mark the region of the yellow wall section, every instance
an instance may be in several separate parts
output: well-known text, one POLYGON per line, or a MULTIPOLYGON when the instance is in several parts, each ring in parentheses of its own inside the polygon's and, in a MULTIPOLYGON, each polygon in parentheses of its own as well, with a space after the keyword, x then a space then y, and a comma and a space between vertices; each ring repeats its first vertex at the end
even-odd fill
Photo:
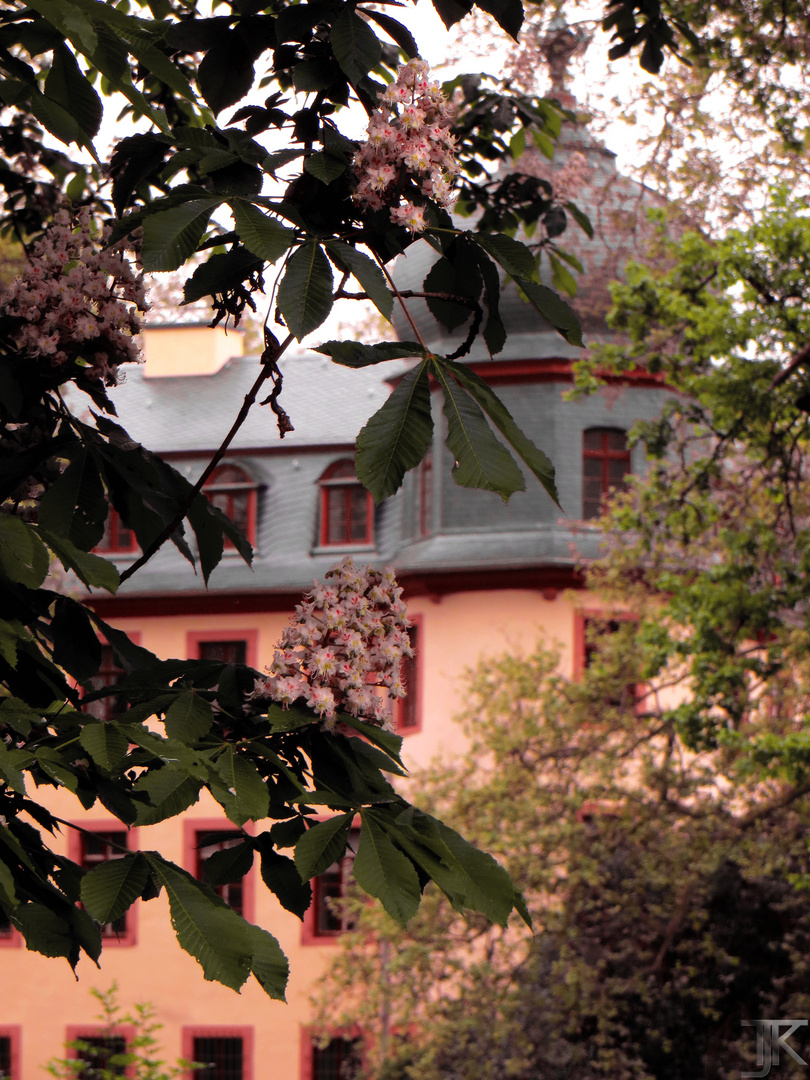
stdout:
POLYGON ((145 379, 165 377, 213 375, 221 369, 228 360, 243 354, 243 335, 241 331, 232 329, 227 331, 222 327, 211 328, 205 325, 195 326, 167 326, 148 327, 143 331, 142 338, 145 363, 143 370, 145 379))

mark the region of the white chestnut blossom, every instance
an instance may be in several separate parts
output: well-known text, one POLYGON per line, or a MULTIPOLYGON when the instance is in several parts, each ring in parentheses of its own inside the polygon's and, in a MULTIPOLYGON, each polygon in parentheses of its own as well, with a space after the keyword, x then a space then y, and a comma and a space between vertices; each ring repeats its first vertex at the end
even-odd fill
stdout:
POLYGON ((84 208, 73 217, 67 210, 59 210, 43 238, 34 245, 29 267, 12 285, 6 297, 6 312, 22 321, 15 340, 21 351, 42 361, 59 381, 66 381, 83 372, 90 380, 101 380, 107 385, 116 385, 119 364, 139 361, 139 350, 133 336, 143 328, 137 313, 148 309, 142 275, 136 272, 120 251, 102 248, 110 233, 106 228, 97 239, 92 232, 92 214, 84 208))
POLYGON ((429 65, 423 60, 415 59, 400 67, 396 81, 380 96, 380 107, 374 111, 367 128, 367 139, 355 157, 354 170, 357 183, 354 198, 361 206, 373 210, 389 207, 392 222, 406 226, 412 233, 424 231, 424 209, 403 196, 402 190, 406 180, 416 185, 420 194, 449 209, 454 201, 452 186, 458 167, 454 159, 454 137, 449 130, 455 109, 445 98, 439 83, 429 81, 429 65))
POLYGON ((393 570, 378 571, 368 567, 358 569, 349 557, 327 574, 325 583, 315 582, 281 637, 266 676, 257 680, 250 696, 253 701, 272 700, 287 706, 301 699, 323 718, 327 729, 335 728, 338 710, 383 728, 391 723, 389 699, 405 696, 401 670, 402 658, 413 656, 407 630, 410 625, 393 570))

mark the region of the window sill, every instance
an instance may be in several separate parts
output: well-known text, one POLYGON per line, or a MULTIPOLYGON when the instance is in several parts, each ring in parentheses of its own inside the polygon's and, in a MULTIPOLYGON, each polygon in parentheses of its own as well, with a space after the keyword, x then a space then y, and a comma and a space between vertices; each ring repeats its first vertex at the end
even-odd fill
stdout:
POLYGON ((312 557, 327 556, 332 556, 339 553, 354 554, 363 554, 376 555, 377 551, 375 543, 362 543, 352 543, 328 545, 317 545, 311 551, 312 557))

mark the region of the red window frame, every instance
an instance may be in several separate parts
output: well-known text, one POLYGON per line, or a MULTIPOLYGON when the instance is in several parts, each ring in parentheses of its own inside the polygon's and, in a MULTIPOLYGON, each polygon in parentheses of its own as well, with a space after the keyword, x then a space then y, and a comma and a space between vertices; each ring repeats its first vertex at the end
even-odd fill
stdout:
POLYGON ((396 699, 393 707, 394 721, 397 733, 403 736, 413 734, 422 730, 423 678, 422 656, 424 652, 423 616, 415 616, 408 631, 414 655, 409 658, 403 658, 402 672, 407 694, 405 698, 396 699))
POLYGON ((127 555, 135 554, 139 549, 134 531, 125 526, 118 513, 111 506, 106 522, 103 536, 94 549, 95 553, 106 556, 127 555))
MULTIPOLYGON (((203 492, 210 502, 224 512, 229 519, 240 528, 251 545, 256 545, 257 495, 258 485, 244 468, 232 462, 225 462, 216 467, 202 488, 203 492)), ((225 537, 225 551, 234 551, 235 547, 231 540, 225 537)))
MULTIPOLYGON (((68 1025, 66 1029, 65 1042, 69 1044, 79 1040, 90 1040, 104 1038, 120 1038, 124 1040, 125 1048, 124 1052, 132 1052, 135 1035, 135 1029, 130 1025, 117 1025, 111 1028, 96 1024, 83 1024, 81 1025, 68 1025)), ((68 1057, 75 1060, 81 1060, 79 1051, 73 1046, 69 1046, 68 1057)), ((122 1071, 122 1076, 133 1077, 133 1066, 127 1066, 122 1071)), ((81 1080, 82 1072, 78 1070, 75 1075, 77 1080, 81 1080)))
POLYGON ((22 1076, 22 1026, 18 1024, 0 1024, 0 1039, 8 1040, 9 1048, 9 1080, 21 1080, 22 1076))
MULTIPOLYGON (((241 1080, 253 1080, 254 1064, 254 1027, 245 1025, 196 1025, 182 1027, 182 1057, 189 1062, 195 1062, 194 1045, 195 1039, 242 1039, 242 1073, 241 1080)), ((184 1074, 190 1080, 202 1080, 206 1078, 207 1070, 193 1069, 184 1074)))
POLYGON ((199 659, 203 658, 203 647, 210 643, 223 644, 239 642, 245 642, 245 662, 248 666, 256 668, 258 663, 258 633, 257 629, 243 630, 226 630, 213 628, 208 630, 192 631, 187 632, 187 656, 199 659))
MULTIPOLYGON (((341 1062, 337 1065, 339 1070, 326 1077, 318 1067, 318 1055, 322 1052, 317 1044, 317 1040, 311 1028, 303 1027, 301 1031, 301 1067, 300 1074, 301 1080, 344 1080, 339 1071, 341 1062)), ((348 1029, 338 1029, 331 1033, 330 1045, 338 1041, 345 1044, 359 1044, 358 1076, 363 1067, 364 1049, 364 1042, 359 1028, 355 1027, 348 1029)), ((345 1079, 350 1080, 350 1076, 345 1079)))
POLYGON ((319 479, 320 491, 320 518, 319 543, 321 547, 362 547, 374 545, 374 505, 372 496, 357 480, 354 462, 349 459, 342 459, 329 466, 319 479), (357 512, 362 506, 362 513, 357 512))
MULTIPOLYGON (((205 880, 202 870, 200 851, 200 838, 208 834, 230 834, 235 838, 240 835, 239 830, 225 817, 217 818, 193 818, 185 820, 183 837, 184 855, 183 865, 199 880, 205 880)), ((253 870, 242 877, 241 888, 241 914, 249 921, 255 921, 255 891, 253 870)), ((213 887, 217 893, 227 902, 229 886, 213 887)), ((251 831, 251 822, 242 828, 242 833, 251 831)))
MULTIPOLYGON (((138 827, 128 829, 119 821, 113 819, 104 822, 81 823, 81 828, 71 829, 68 841, 70 858, 85 869, 89 869, 109 859, 95 857, 87 859, 87 834, 113 834, 123 836, 125 845, 129 851, 138 851, 138 827)), ((115 930, 113 924, 102 927, 102 936, 105 948, 137 945, 137 929, 138 907, 137 901, 123 916, 124 922, 122 930, 115 930)), ((112 859, 123 855, 111 855, 112 859)))
POLYGON ((621 490, 625 487, 624 478, 632 473, 631 453, 627 443, 627 432, 618 428, 595 427, 583 430, 582 509, 582 520, 593 520, 601 515, 603 501, 611 490, 621 490), (624 466, 621 478, 615 476, 617 462, 624 466), (599 475, 588 475, 590 470, 599 475))
POLYGON ((301 945, 325 944, 334 943, 346 932, 351 929, 350 921, 343 916, 339 919, 329 910, 328 900, 343 897, 351 876, 352 866, 357 851, 360 829, 359 824, 349 832, 349 846, 341 859, 311 881, 313 895, 312 902, 304 915, 301 933, 301 945), (329 927, 330 919, 340 924, 329 927))

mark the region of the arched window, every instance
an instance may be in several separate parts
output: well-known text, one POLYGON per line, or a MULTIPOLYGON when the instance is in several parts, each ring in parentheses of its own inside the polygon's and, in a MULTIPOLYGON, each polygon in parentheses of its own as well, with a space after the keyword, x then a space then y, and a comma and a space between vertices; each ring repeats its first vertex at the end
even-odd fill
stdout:
POLYGON ((374 510, 372 497, 357 480, 353 461, 347 459, 334 463, 322 475, 319 481, 321 492, 320 546, 371 545, 374 540, 374 510))
POLYGON ((105 525, 104 535, 98 545, 93 549, 96 553, 111 556, 129 554, 138 551, 138 546, 134 531, 126 527, 118 514, 114 509, 110 509, 105 525))
POLYGON ((625 430, 611 428, 591 428, 583 431, 583 519, 588 520, 600 517, 603 501, 611 489, 623 490, 625 477, 631 473, 631 459, 625 430))
MULTIPOLYGON (((234 464, 229 463, 218 466, 213 472, 203 487, 203 491, 211 503, 225 513, 230 519, 244 534, 251 544, 255 544, 256 522, 257 484, 244 469, 234 464)), ((226 549, 233 549, 233 545, 227 538, 225 542, 226 549)))

